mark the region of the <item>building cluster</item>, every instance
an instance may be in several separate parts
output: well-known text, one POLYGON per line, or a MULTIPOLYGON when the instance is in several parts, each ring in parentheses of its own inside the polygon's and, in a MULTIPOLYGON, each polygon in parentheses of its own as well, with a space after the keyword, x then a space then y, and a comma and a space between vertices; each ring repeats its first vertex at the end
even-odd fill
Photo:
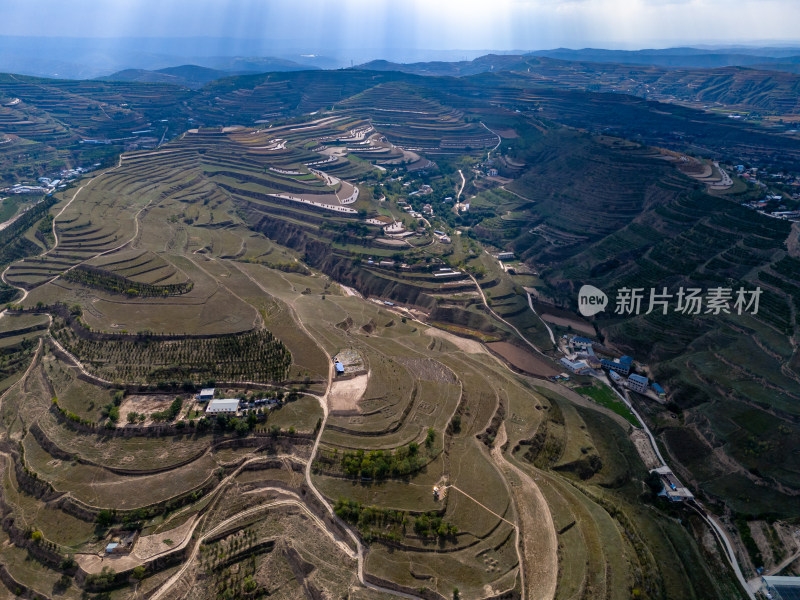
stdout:
POLYGON ((439 241, 445 244, 447 244, 451 243, 451 239, 444 231, 438 230, 434 230, 433 232, 435 236, 439 239, 439 241))
POLYGON ((423 217, 422 213, 417 212, 414 207, 404 201, 400 200, 397 203, 400 208, 406 212, 413 218, 419 219, 423 217))
POLYGON ((595 374, 601 370, 607 371, 610 379, 615 384, 641 394, 646 395, 651 392, 659 398, 665 398, 666 394, 663 388, 657 383, 651 383, 647 377, 634 372, 634 360, 632 356, 611 357, 608 349, 588 338, 577 336, 568 337, 564 335, 566 356, 560 359, 560 363, 571 372, 577 374, 595 374), (599 351, 604 356, 597 356, 599 351))
POLYGON ((204 388, 196 397, 199 402, 206 403, 205 414, 210 416, 221 415, 237 416, 242 412, 247 412, 248 409, 258 408, 262 405, 269 409, 273 409, 280 404, 279 400, 275 398, 268 398, 256 399, 250 402, 243 402, 237 398, 214 398, 216 392, 215 388, 204 388))
POLYGON ((110 540, 106 545, 105 550, 106 555, 123 555, 128 554, 132 551, 133 547, 139 536, 139 530, 134 530, 132 531, 121 532, 117 535, 113 535, 110 540))
POLYGON ((693 493, 680 482, 669 467, 665 465, 650 472, 655 473, 659 476, 663 485, 663 489, 659 495, 663 496, 671 501, 676 502, 688 501, 694 499, 693 493))
POLYGON ((47 194, 66 187, 68 182, 100 167, 101 163, 96 163, 89 167, 79 167, 62 170, 56 174, 49 176, 38 177, 38 185, 28 183, 24 181, 2 189, 0 189, 0 192, 15 194, 47 194))
POLYGON ((745 206, 772 218, 795 221, 800 221, 800 208, 795 203, 794 208, 787 206, 788 196, 795 200, 800 200, 800 178, 784 172, 777 172, 771 173, 757 167, 747 168, 743 165, 736 165, 733 170, 743 179, 765 190, 769 187, 767 181, 773 186, 778 184, 785 194, 766 193, 763 199, 745 203, 745 206), (799 190, 794 192, 790 190, 799 190))
MULTIPOLYGON (((427 184, 423 184, 419 189, 409 193, 408 196, 428 195, 434 192, 431 186, 427 184)), ((410 185, 410 182, 406 182, 408 183, 403 185, 410 185)))

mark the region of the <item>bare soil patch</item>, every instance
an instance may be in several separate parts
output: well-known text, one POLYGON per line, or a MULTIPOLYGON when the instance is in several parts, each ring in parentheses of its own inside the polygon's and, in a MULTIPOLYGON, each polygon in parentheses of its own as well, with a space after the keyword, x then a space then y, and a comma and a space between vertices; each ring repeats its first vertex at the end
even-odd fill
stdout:
POLYGON ((443 339, 451 343, 463 351, 470 354, 478 354, 486 352, 481 343, 476 341, 460 337, 445 331, 431 327, 425 330, 425 334, 434 337, 443 339))
POLYGON ((502 447, 508 441, 504 423, 502 423, 491 451, 492 458, 503 473, 510 485, 518 515, 522 557, 525 576, 526 597, 530 600, 552 600, 555 596, 558 573, 558 543, 553 519, 546 501, 541 491, 529 475, 508 461, 502 453, 502 447))
POLYGON ((792 256, 796 257, 800 257, 800 223, 793 223, 790 234, 787 240, 787 245, 788 253, 792 256))
POLYGON ((640 429, 634 429, 630 435, 630 437, 638 453, 642 459, 645 465, 648 470, 654 469, 662 465, 656 456, 649 439, 646 433, 640 429))
POLYGON ((333 412, 342 412, 359 411, 358 401, 363 397, 369 380, 369 374, 364 374, 349 379, 333 381, 330 392, 328 396, 329 409, 333 412))
POLYGON ((527 373, 544 377, 548 377, 558 375, 559 371, 551 364, 545 360, 522 348, 508 342, 492 342, 487 344, 487 347, 518 369, 527 373))
POLYGON ((132 395, 125 398, 120 406, 120 416, 119 423, 124 426, 128 423, 127 417, 129 413, 134 412, 140 414, 145 414, 146 418, 143 424, 146 425, 152 424, 151 414, 157 412, 162 411, 167 408, 175 398, 175 395, 163 394, 154 394, 150 395, 132 395))
POLYGON ((133 549, 132 555, 141 561, 147 560, 161 553, 181 547, 183 543, 187 541, 193 530, 197 518, 191 518, 177 527, 163 532, 141 537, 138 539, 133 549), (171 544, 165 543, 165 540, 172 540, 171 544))
POLYGON ((594 335, 596 330, 590 325, 581 321, 580 321, 545 313, 541 315, 542 320, 557 325, 564 327, 571 327, 575 330, 590 335, 594 335))
POLYGON ((451 370, 440 362, 430 358, 414 358, 404 357, 396 359, 419 379, 454 384, 458 382, 457 378, 451 370))
POLYGON ((112 569, 116 572, 120 572, 128 570, 142 564, 142 560, 132 555, 127 555, 123 554, 117 555, 76 554, 75 559, 78 564, 86 573, 91 574, 100 573, 104 567, 108 567, 112 569))

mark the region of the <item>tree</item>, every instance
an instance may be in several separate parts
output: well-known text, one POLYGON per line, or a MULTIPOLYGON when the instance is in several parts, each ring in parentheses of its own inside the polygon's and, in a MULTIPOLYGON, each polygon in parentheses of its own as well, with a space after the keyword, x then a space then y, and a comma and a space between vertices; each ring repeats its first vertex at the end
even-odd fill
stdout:
POLYGON ((146 576, 146 570, 145 566, 141 565, 134 568, 132 572, 132 577, 137 580, 141 581, 146 576))
POLYGON ((458 434, 461 430, 461 416, 457 414, 455 414, 452 419, 451 422, 452 428, 452 432, 458 434))
POLYGON ((431 449, 435 441, 435 437, 436 433, 434 429, 433 428, 429 428, 427 432, 426 441, 425 439, 425 444, 428 449, 431 449))
POLYGON ((114 513, 110 510, 104 509, 98 512, 96 519, 96 523, 101 527, 106 527, 110 526, 113 522, 114 518, 114 513))
POLYGON ((243 588, 245 592, 250 593, 257 589, 257 584, 255 580, 248 574, 243 581, 243 588))

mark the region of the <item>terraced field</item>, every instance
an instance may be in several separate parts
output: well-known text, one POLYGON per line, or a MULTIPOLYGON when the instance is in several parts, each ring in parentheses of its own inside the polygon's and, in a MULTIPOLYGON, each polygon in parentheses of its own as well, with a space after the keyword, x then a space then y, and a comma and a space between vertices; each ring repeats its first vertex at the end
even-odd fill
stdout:
MULTIPOLYGON (((782 246, 789 232, 779 223, 766 223, 730 200, 705 194, 656 149, 608 135, 594 135, 548 121, 568 95, 519 85, 510 74, 452 82, 407 75, 357 71, 273 74, 221 80, 195 92, 156 85, 2 80, 0 92, 23 99, 3 118, 33 121, 8 138, 19 145, 26 126, 63 157, 83 135, 116 136, 143 123, 183 123, 153 148, 131 150, 67 189, 46 198, 0 234, 8 307, 1 316, 0 452, 3 456, 1 579, 11 592, 73 598, 107 592, 113 597, 214 598, 219 594, 375 598, 397 593, 415 598, 741 598, 725 555, 698 514, 658 499, 635 443, 645 434, 619 414, 545 377, 558 372, 553 332, 531 309, 530 290, 567 308, 578 281, 604 286, 701 284, 742 280, 764 286, 763 311, 749 320, 696 318, 690 326, 673 319, 600 317, 594 322, 607 343, 647 361, 673 397, 669 408, 637 403, 681 477, 722 514, 786 517, 798 481, 792 455, 798 262, 782 246), (241 403, 237 415, 208 415, 194 393, 206 385, 241 403), (776 418, 786 430, 766 446, 758 442, 776 418), (487 153, 503 179, 481 176, 487 153), (768 478, 782 486, 768 498, 757 490, 768 478), (331 358, 344 357, 350 370, 336 378, 331 358), (516 260, 501 265, 491 254, 511 248, 516 260), (453 194, 470 203, 469 213, 453 207, 453 194), (109 541, 122 543, 121 552, 104 552, 109 541), (543 111, 514 111, 529 102, 543 111)), ((563 114, 570 123, 620 108, 619 97, 597 112, 584 97, 563 114)), ((748 136, 736 129, 731 149, 748 136)))

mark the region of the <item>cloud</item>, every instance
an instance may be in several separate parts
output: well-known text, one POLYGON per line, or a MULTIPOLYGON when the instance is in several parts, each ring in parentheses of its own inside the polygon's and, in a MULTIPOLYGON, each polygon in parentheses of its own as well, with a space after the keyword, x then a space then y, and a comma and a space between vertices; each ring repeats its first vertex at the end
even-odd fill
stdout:
POLYGON ((294 45, 315 48, 378 48, 397 47, 445 49, 535 49, 561 46, 650 47, 702 43, 740 43, 752 40, 798 40, 796 25, 800 20, 799 0, 738 0, 734 6, 727 0, 340 0, 335 3, 324 0, 93 0, 1 0, 0 5, 0 34, 94 37, 147 36, 151 37, 202 36, 282 40, 294 45))

